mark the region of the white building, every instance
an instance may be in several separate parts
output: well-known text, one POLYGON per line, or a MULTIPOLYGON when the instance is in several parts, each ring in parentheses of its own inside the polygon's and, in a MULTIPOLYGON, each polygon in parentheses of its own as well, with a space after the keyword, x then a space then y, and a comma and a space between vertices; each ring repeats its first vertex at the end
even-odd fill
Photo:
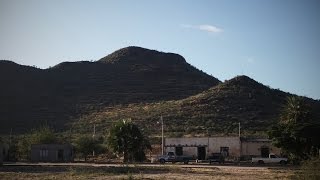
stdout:
POLYGON ((241 157, 245 159, 258 156, 266 156, 270 153, 280 154, 280 149, 273 146, 270 140, 266 139, 248 139, 237 137, 203 137, 199 138, 195 137, 196 138, 165 138, 164 148, 166 153, 172 151, 176 153, 176 155, 184 155, 193 156, 199 160, 204 160, 213 153, 221 153, 229 158, 239 158, 241 157))

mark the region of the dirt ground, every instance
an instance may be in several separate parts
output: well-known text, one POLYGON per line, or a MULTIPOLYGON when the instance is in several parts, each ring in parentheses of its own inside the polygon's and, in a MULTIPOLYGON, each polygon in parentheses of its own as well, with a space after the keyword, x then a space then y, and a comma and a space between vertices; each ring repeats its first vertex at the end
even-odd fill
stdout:
POLYGON ((24 179, 28 180, 47 179, 61 179, 65 180, 74 179, 165 179, 188 180, 198 179, 202 180, 221 179, 221 180, 228 179, 243 179, 247 180, 266 179, 290 179, 296 170, 286 167, 276 167, 272 168, 264 167, 248 167, 226 166, 216 167, 218 166, 210 167, 193 167, 171 166, 121 166, 117 167, 113 166, 104 167, 82 166, 45 166, 4 166, 0 167, 0 179, 24 179))

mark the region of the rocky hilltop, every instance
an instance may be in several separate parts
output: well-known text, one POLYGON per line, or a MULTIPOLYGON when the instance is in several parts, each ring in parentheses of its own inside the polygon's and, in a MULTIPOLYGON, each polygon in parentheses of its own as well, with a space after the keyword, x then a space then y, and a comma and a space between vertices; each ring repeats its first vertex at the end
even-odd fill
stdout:
MULTIPOLYGON (((222 82, 187 63, 183 57, 177 54, 160 52, 139 47, 126 47, 115 52, 94 62, 85 61, 73 62, 64 62, 47 69, 38 69, 33 67, 20 65, 10 61, 0 61, 0 81, 1 85, 0 92, 0 134, 7 134, 17 134, 26 132, 33 128, 46 124, 60 131, 71 130, 75 133, 90 133, 94 123, 97 127, 97 131, 102 133, 106 131, 114 121, 124 118, 130 118, 141 127, 148 134, 159 134, 159 117, 163 116, 165 123, 165 132, 167 136, 198 135, 237 134, 239 121, 241 124, 243 133, 250 134, 265 132, 277 119, 287 97, 292 94, 268 87, 246 76, 238 76, 227 81, 222 82)), ((305 98, 306 102, 310 104, 315 118, 320 117, 320 102, 309 98, 305 98)))
POLYGON ((12 133, 22 133, 43 124, 47 124, 59 130, 64 130, 71 120, 100 110, 106 107, 136 103, 150 103, 162 101, 175 100, 183 99, 201 92, 219 84, 219 80, 199 70, 187 63, 183 57, 177 54, 160 52, 139 47, 128 47, 119 50, 95 62, 84 61, 76 62, 63 62, 51 68, 45 69, 38 69, 33 67, 20 65, 9 61, 0 61, 0 81, 1 85, 0 94, 0 123, 1 121, 0 133, 5 134, 9 134, 12 128, 12 133))

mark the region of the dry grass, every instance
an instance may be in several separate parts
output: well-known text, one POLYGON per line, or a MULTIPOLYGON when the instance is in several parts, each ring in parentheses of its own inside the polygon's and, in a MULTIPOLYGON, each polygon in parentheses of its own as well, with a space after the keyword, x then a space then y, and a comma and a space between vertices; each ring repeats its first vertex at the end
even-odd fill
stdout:
POLYGON ((122 167, 99 167, 85 166, 81 167, 51 166, 20 166, 16 167, 0 167, 0 179, 24 179, 28 180, 47 179, 61 179, 65 180, 74 179, 144 179, 169 179, 184 180, 199 179, 203 180, 220 179, 222 180, 227 179, 244 179, 248 180, 265 179, 290 179, 296 170, 285 168, 262 168, 230 167, 218 167, 184 168, 177 166, 144 167, 139 166, 131 167, 124 166, 122 167))

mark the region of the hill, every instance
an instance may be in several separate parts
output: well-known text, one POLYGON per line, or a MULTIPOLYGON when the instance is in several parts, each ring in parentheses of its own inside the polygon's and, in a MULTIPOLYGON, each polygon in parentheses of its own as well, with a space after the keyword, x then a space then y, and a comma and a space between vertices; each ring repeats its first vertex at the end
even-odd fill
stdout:
POLYGON ((0 93, 0 123, 1 121, 0 133, 5 134, 9 134, 12 128, 13 133, 22 133, 28 131, 32 128, 45 124, 52 126, 58 130, 64 130, 66 125, 73 119, 98 111, 106 107, 136 103, 151 103, 155 102, 182 99, 200 93, 205 90, 220 83, 220 81, 213 77, 206 74, 187 63, 183 57, 179 55, 171 53, 165 53, 138 47, 128 47, 119 50, 95 62, 84 61, 76 62, 63 62, 51 68, 45 69, 39 69, 32 67, 20 65, 9 61, 0 61, 0 82, 1 86, 0 93))
MULTIPOLYGON (((83 133, 91 132, 93 124, 95 124, 97 131, 102 133, 110 127, 111 123, 119 119, 125 119, 129 118, 142 127, 147 134, 154 135, 159 135, 161 126, 157 123, 162 115, 163 116, 166 136, 194 136, 217 135, 237 135, 238 131, 238 123, 241 122, 242 133, 248 136, 253 135, 264 136, 267 129, 278 120, 280 112, 286 101, 287 96, 293 95, 276 89, 272 89, 246 76, 238 76, 234 78, 211 88, 197 95, 180 100, 143 104, 133 104, 122 106, 110 107, 96 113, 84 117, 74 125, 74 130, 83 133)), ((305 98, 306 102, 312 106, 314 114, 320 117, 317 113, 320 109, 320 102, 311 99, 305 98)))

